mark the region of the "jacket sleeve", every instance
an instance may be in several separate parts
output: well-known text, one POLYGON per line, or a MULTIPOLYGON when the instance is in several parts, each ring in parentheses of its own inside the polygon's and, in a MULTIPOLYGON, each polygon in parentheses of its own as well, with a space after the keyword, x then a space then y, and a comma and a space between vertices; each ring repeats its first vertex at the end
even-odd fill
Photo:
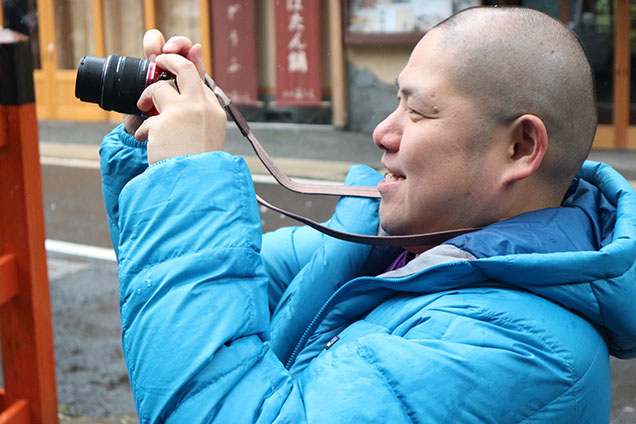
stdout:
POLYGON ((174 158, 154 164, 126 185, 119 196, 119 273, 123 347, 140 422, 204 423, 223 416, 224 398, 239 387, 249 384, 252 399, 245 399, 246 405, 235 413, 239 419, 224 422, 250 422, 254 415, 240 417, 242 413, 254 414, 262 407, 264 416, 275 416, 282 400, 290 394, 291 382, 284 368, 268 349, 269 314, 267 306, 267 280, 260 257, 260 219, 249 172, 243 160, 220 152, 174 158))
POLYGON ((313 254, 323 241, 323 234, 307 226, 281 228, 263 235, 262 244, 262 257, 265 271, 270 281, 268 289, 268 298, 270 310, 273 312, 287 287, 300 270, 308 263, 313 254))
POLYGON ((100 164, 102 179, 102 189, 111 240, 116 253, 118 255, 119 231, 118 221, 119 209, 119 193, 130 180, 144 171, 148 167, 147 158, 146 143, 138 141, 131 135, 126 132, 123 123, 105 137, 100 148, 100 164))

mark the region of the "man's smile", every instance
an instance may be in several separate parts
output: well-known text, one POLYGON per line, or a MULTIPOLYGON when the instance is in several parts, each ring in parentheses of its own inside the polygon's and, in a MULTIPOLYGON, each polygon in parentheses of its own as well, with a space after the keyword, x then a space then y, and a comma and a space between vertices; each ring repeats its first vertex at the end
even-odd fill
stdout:
POLYGON ((388 182, 395 182, 406 179, 405 178, 405 177, 394 173, 388 172, 384 174, 385 178, 385 181, 388 182))

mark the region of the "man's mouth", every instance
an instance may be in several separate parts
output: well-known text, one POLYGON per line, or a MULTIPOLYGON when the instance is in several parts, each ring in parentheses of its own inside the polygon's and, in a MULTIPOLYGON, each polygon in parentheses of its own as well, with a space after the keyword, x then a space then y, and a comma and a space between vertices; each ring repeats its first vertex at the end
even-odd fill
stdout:
POLYGON ((388 182, 395 182, 400 181, 405 179, 405 177, 394 173, 388 172, 384 174, 385 178, 385 181, 388 182))

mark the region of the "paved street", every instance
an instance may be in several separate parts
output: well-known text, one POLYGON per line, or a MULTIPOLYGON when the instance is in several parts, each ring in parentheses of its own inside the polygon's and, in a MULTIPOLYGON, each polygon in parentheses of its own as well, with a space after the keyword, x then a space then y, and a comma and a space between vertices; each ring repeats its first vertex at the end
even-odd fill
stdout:
MULTIPOLYGON (((81 423, 85 418, 73 418, 74 414, 94 417, 119 416, 135 412, 120 345, 116 265, 113 261, 94 259, 111 249, 100 190, 100 178, 97 166, 97 147, 103 134, 112 125, 45 122, 40 127, 45 217, 49 250, 49 268, 56 349, 58 396, 66 422, 81 423), (71 242, 70 249, 62 248, 56 241, 71 242), (98 248, 95 255, 89 246, 98 248)), ((274 156, 286 172, 297 177, 334 180, 342 180, 350 163, 357 159, 378 168, 380 156, 369 135, 334 131, 328 127, 281 127, 269 126, 255 131, 269 152, 274 156)), ((612 424, 636 423, 636 361, 621 361, 612 359, 613 389, 612 424)), ((333 198, 303 196, 291 193, 270 182, 266 177, 256 176, 256 189, 264 198, 296 212, 300 212, 319 220, 328 218, 335 202, 333 198)), ((636 155, 632 152, 595 152, 593 158, 610 161, 630 179, 636 179, 636 155)), ((230 130, 227 149, 233 153, 245 155, 253 172, 262 173, 250 151, 235 130, 230 130)), ((267 231, 292 222, 279 214, 261 209, 263 228, 267 231)), ((118 418, 118 422, 131 422, 126 418, 118 418)))

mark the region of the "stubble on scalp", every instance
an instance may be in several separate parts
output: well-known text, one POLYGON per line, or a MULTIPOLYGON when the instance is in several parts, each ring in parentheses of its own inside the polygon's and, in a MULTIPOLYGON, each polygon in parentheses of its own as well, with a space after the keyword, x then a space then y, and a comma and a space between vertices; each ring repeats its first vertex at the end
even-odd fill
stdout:
POLYGON ((479 7, 463 11, 436 26, 434 30, 444 31, 436 48, 440 54, 447 57, 448 78, 459 92, 473 98, 482 111, 484 118, 484 131, 490 131, 515 119, 524 114, 532 114, 541 118, 548 130, 549 146, 539 173, 549 180, 562 185, 568 185, 589 153, 596 130, 597 120, 594 81, 590 63, 576 35, 560 22, 539 11, 522 8, 499 8, 479 7))

